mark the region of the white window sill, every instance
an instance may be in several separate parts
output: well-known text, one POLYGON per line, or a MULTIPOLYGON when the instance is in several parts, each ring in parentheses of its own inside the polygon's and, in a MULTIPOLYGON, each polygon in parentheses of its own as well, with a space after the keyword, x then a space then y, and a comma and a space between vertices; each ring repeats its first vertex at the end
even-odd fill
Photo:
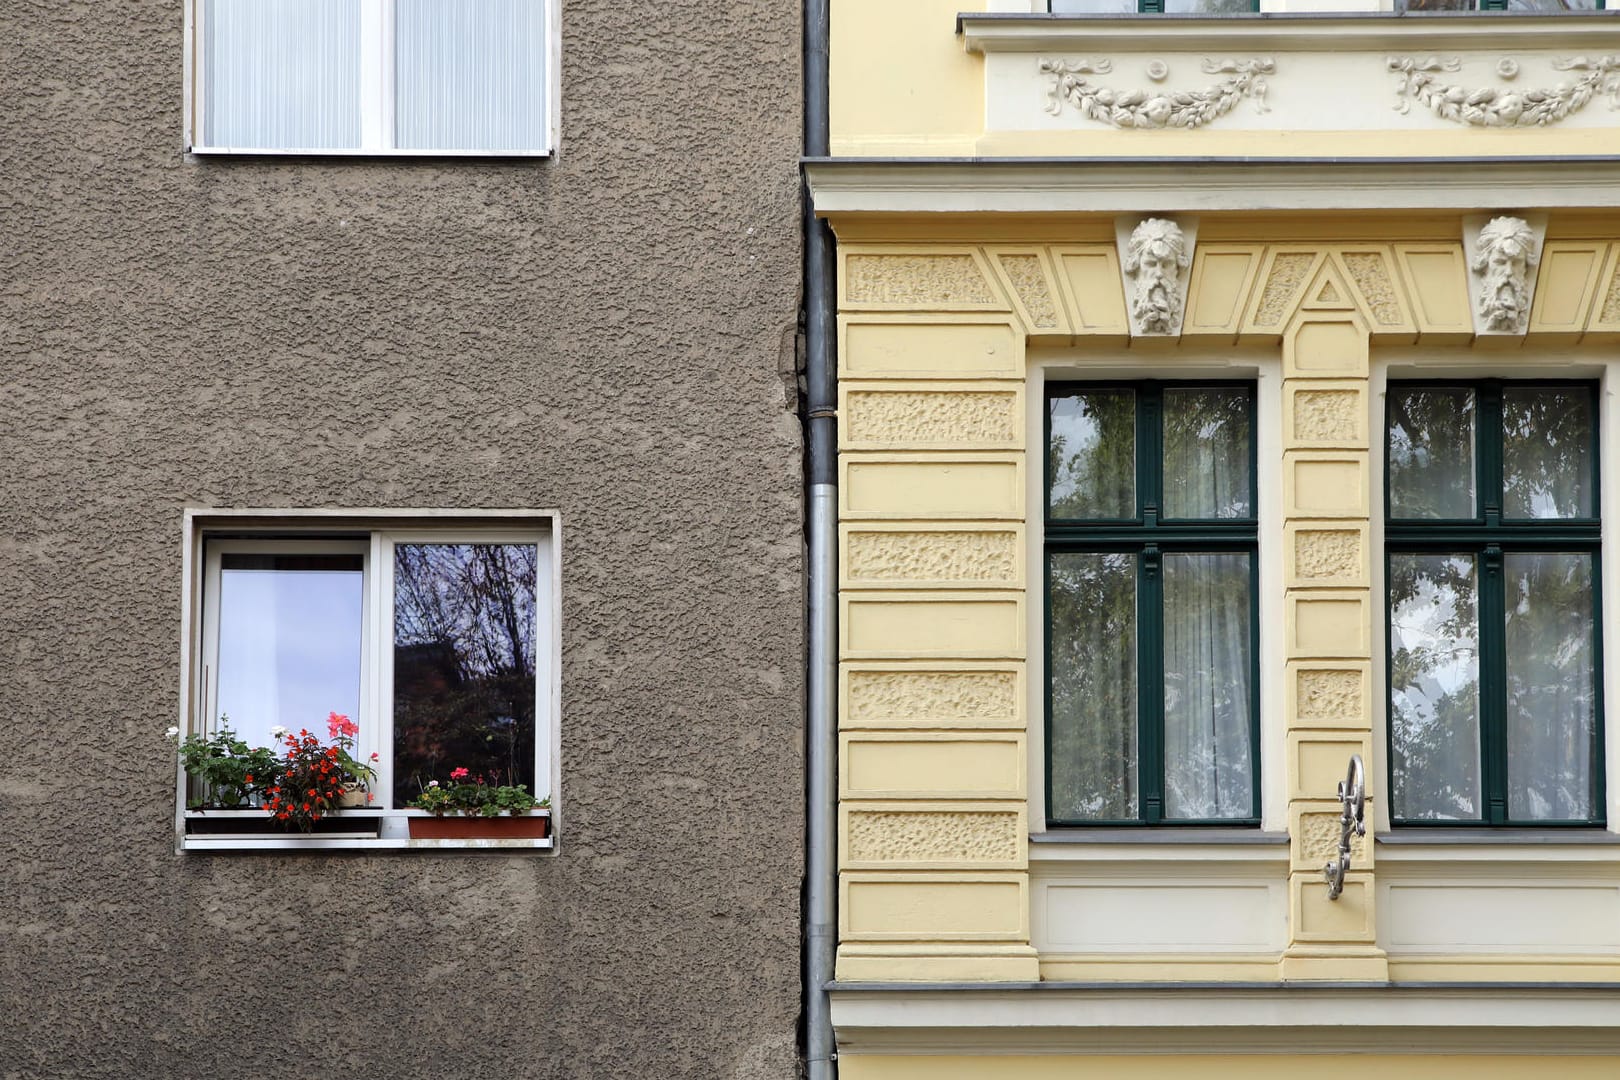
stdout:
MULTIPOLYGON (((346 850, 380 852, 443 851, 550 851, 555 849, 555 836, 496 838, 410 838, 407 823, 411 818, 432 818, 426 811, 357 809, 343 810, 329 820, 353 819, 357 827, 352 831, 329 831, 318 833, 289 833, 279 830, 203 833, 186 831, 188 823, 219 821, 238 823, 270 819, 264 810, 185 810, 177 839, 178 853, 248 851, 271 851, 294 852, 346 850), (360 826, 361 822, 374 825, 370 828, 360 826)), ((551 818, 550 810, 537 810, 517 817, 551 818)))
POLYGON ((478 158, 499 159, 504 158, 533 159, 550 158, 554 153, 550 150, 529 150, 377 149, 355 148, 259 148, 190 146, 186 149, 189 154, 200 156, 275 156, 373 158, 478 158))

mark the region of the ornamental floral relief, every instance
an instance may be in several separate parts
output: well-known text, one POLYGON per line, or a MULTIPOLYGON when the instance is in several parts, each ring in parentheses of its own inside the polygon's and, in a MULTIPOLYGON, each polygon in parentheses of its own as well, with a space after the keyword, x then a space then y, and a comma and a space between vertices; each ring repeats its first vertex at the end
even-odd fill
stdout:
MULTIPOLYGON (((1267 75, 1275 74, 1275 64, 1270 58, 1203 60, 1202 69, 1205 74, 1225 74, 1229 77, 1203 90, 1117 89, 1093 84, 1085 76, 1112 72, 1111 60, 1039 60, 1039 71, 1049 79, 1047 113, 1060 116, 1066 103, 1092 120, 1118 128, 1158 129, 1202 127, 1232 111, 1244 99, 1252 101, 1257 112, 1268 112, 1264 99, 1268 89, 1267 75)), ((1149 78, 1156 82, 1168 75, 1168 67, 1158 60, 1149 65, 1149 78)))
MULTIPOLYGON (((1474 127, 1534 127, 1557 123, 1583 108, 1596 94, 1608 95, 1611 110, 1620 106, 1620 56, 1580 57, 1551 61, 1556 71, 1579 73, 1572 81, 1562 81, 1549 88, 1526 89, 1487 87, 1472 88, 1447 81, 1444 75, 1460 71, 1461 61, 1457 58, 1388 56, 1385 64, 1397 77, 1395 110, 1406 115, 1414 101, 1443 119, 1474 127)), ((1497 76, 1505 82, 1513 80, 1519 73, 1518 63, 1506 58, 1496 65, 1497 76)))

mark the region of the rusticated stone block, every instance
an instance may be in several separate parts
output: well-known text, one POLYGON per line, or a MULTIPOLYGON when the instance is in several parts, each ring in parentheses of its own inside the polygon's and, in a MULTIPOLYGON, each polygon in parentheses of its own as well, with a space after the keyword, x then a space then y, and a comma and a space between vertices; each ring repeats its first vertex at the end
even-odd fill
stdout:
POLYGON ((1303 726, 1314 720, 1325 720, 1361 716, 1365 707, 1362 674, 1354 670, 1332 670, 1304 669, 1297 672, 1297 719, 1303 726))
POLYGON ((847 858, 853 863, 957 863, 965 865, 1018 863, 1022 858, 1017 812, 981 812, 927 811, 923 812, 857 811, 848 814, 845 841, 847 858))
POLYGON ((852 580, 895 582, 990 582, 1013 584, 1017 578, 1017 533, 1010 531, 961 531, 873 532, 851 531, 844 554, 846 575, 852 580))
POLYGON ((1312 252, 1284 252, 1275 256, 1254 317, 1254 324, 1263 327, 1279 327, 1291 308, 1293 299, 1300 290, 1316 258, 1312 252))
POLYGON ((851 670, 847 677, 847 720, 852 723, 888 722, 935 723, 939 722, 980 723, 993 726, 1009 724, 1018 718, 1018 677, 1014 671, 931 671, 851 670))
POLYGON ((913 255, 852 255, 847 257, 845 267, 846 300, 851 303, 875 303, 923 307, 954 304, 993 305, 999 299, 972 256, 967 254, 913 255))
POLYGON ((1343 252, 1344 263, 1369 307, 1374 321, 1381 326, 1400 326, 1404 321, 1401 301, 1388 266, 1383 255, 1375 251, 1363 252, 1343 252))
POLYGON ((846 441, 853 443, 878 444, 899 449, 920 446, 1009 447, 1019 445, 1021 427, 1017 394, 1009 392, 889 392, 851 391, 847 397, 844 421, 846 441))
POLYGON ((1341 442, 1354 439, 1360 434, 1355 413, 1359 403, 1359 395, 1353 390, 1299 390, 1294 395, 1294 435, 1302 442, 1341 442))
POLYGON ((1299 579, 1343 579, 1361 577, 1363 569, 1363 558, 1360 533, 1352 530, 1301 530, 1295 534, 1295 570, 1299 579))

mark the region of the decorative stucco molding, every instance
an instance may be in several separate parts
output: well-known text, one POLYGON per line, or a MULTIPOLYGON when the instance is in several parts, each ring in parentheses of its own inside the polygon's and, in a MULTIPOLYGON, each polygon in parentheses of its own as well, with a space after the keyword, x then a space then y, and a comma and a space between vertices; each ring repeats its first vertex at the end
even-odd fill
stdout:
MULTIPOLYGON (((1039 71, 1050 78, 1047 112, 1056 117, 1067 103, 1091 119, 1118 128, 1161 129, 1202 127, 1230 112, 1241 100, 1250 99, 1260 113, 1268 111, 1263 101, 1269 85, 1264 76, 1276 73, 1271 58, 1204 60, 1201 69, 1207 74, 1226 74, 1231 76, 1208 88, 1194 91, 1126 89, 1120 90, 1094 85, 1083 76, 1111 72, 1111 61, 1040 59, 1039 71)), ((1157 82, 1160 68, 1169 69, 1156 60, 1148 75, 1157 82)))
POLYGON ((1539 261, 1540 251, 1536 229, 1523 218, 1502 216, 1490 219, 1477 233, 1468 253, 1469 269, 1475 284, 1475 320, 1478 331, 1490 333, 1521 334, 1525 332, 1531 307, 1534 276, 1531 272, 1539 261))
MULTIPOLYGON (((1476 127, 1535 127, 1557 123, 1582 108, 1598 93, 1608 94, 1611 108, 1620 107, 1620 56, 1579 57, 1551 61, 1555 70, 1585 73, 1571 83, 1560 83, 1549 89, 1514 90, 1486 87, 1474 89, 1445 82, 1440 75, 1460 70, 1459 58, 1442 59, 1432 56, 1422 58, 1390 56, 1385 60, 1389 70, 1397 74, 1397 102, 1393 107, 1402 114, 1408 113, 1414 100, 1441 118, 1476 127)), ((1496 65, 1499 77, 1508 81, 1518 74, 1518 66, 1509 58, 1496 65)))
POLYGON ((1194 240, 1176 221, 1160 218, 1146 218, 1136 225, 1122 245, 1121 266, 1131 285, 1130 316, 1133 335, 1167 335, 1179 333, 1185 304, 1185 283, 1182 272, 1191 265, 1194 240))

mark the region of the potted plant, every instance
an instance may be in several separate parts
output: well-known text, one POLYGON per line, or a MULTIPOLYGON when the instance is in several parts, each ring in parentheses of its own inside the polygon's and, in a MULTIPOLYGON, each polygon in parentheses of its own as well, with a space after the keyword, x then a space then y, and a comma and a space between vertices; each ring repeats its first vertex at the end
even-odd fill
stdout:
MULTIPOLYGON (((347 716, 331 712, 328 719, 330 746, 306 729, 284 736, 285 753, 280 760, 273 784, 265 790, 265 806, 273 822, 284 828, 310 832, 316 824, 344 805, 355 805, 355 795, 376 777, 372 764, 359 762, 351 754, 359 728, 347 716)), ((368 803, 372 797, 367 791, 363 799, 368 803)))
POLYGON ((187 808, 201 810, 246 810, 262 804, 264 793, 273 783, 279 768, 274 752, 265 747, 250 747, 230 729, 228 717, 222 716, 220 729, 210 736, 194 733, 179 741, 178 727, 168 728, 169 739, 178 741, 180 759, 188 776, 197 783, 194 792, 188 792, 187 808))
POLYGON ((448 785, 432 780, 419 797, 409 803, 409 808, 426 811, 429 816, 412 816, 408 821, 412 839, 543 839, 549 835, 549 798, 536 800, 524 785, 500 785, 492 772, 487 783, 483 776, 473 777, 465 767, 451 770, 448 785))

